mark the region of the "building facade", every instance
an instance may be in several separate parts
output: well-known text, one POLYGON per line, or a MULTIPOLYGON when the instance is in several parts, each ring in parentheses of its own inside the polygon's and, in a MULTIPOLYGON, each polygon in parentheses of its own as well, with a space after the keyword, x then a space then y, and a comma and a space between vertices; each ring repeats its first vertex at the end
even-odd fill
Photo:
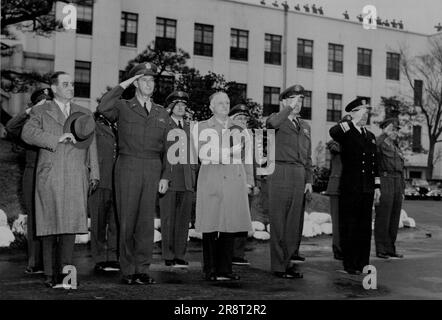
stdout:
MULTIPOLYGON (((205 74, 209 71, 224 75, 228 81, 234 81, 242 85, 248 98, 263 104, 266 115, 278 109, 278 96, 284 85, 301 84, 309 91, 304 101, 303 116, 311 122, 312 132, 313 162, 323 166, 328 159, 324 147, 329 138, 328 129, 344 115, 343 107, 357 96, 367 97, 374 108, 370 126, 375 135, 380 133, 375 120, 383 118, 383 111, 380 105, 381 97, 401 96, 414 97, 406 79, 399 71, 399 48, 405 45, 413 56, 426 52, 430 36, 390 27, 378 26, 376 30, 366 30, 359 21, 333 18, 322 15, 297 11, 290 9, 285 18, 283 8, 260 4, 259 0, 254 3, 245 3, 234 0, 129 0, 95 0, 91 6, 78 6, 77 31, 56 32, 49 38, 25 33, 22 38, 23 50, 14 63, 25 68, 51 71, 63 70, 75 75, 77 102, 95 111, 96 101, 105 91, 107 86, 115 86, 128 62, 145 49, 154 39, 157 46, 172 51, 180 47, 191 55, 188 64, 205 74)), ((27 95, 15 95, 10 100, 8 111, 16 114, 25 103, 27 95)), ((442 179, 442 161, 436 164, 433 177, 442 179)), ((428 140, 424 125, 420 130, 422 144, 424 148, 428 140)), ((62 10, 64 3, 58 3, 55 12, 58 19, 63 17, 62 10)), ((414 164, 408 163, 411 171, 414 164)), ((425 172, 420 166, 418 171, 425 172)))

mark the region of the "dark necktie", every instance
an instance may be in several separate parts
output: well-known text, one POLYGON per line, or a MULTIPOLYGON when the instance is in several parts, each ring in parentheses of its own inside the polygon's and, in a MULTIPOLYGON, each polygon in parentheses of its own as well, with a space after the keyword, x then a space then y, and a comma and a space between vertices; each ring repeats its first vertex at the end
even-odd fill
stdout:
POLYGON ((364 138, 367 136, 366 132, 365 127, 361 127, 361 132, 364 138))
POLYGON ((149 110, 148 112, 146 101, 144 104, 144 108, 146 112, 147 116, 149 116, 149 110))
POLYGON ((292 120, 296 128, 299 129, 299 124, 297 119, 295 118, 292 119, 292 120))
POLYGON ((183 128, 181 120, 178 120, 178 125, 180 129, 184 129, 183 128))

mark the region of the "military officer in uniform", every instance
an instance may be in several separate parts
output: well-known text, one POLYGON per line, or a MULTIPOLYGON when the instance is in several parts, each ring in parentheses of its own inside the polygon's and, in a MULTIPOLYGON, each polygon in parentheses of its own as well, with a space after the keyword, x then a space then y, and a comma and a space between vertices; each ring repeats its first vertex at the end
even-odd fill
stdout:
POLYGON ((99 272, 118 271, 120 270, 117 253, 117 239, 118 233, 116 221, 116 214, 114 209, 113 180, 113 170, 117 152, 116 136, 117 132, 115 123, 112 123, 96 111, 94 115, 96 124, 96 135, 98 156, 100 175, 102 177, 97 189, 89 196, 88 203, 88 208, 91 221, 91 249, 93 258, 95 262, 95 271, 99 272))
POLYGON ((115 166, 115 188, 116 200, 120 229, 120 263, 124 284, 151 284, 156 282, 148 274, 152 258, 154 230, 155 205, 158 192, 165 193, 168 187, 170 171, 166 157, 166 148, 167 134, 171 119, 165 109, 151 100, 155 84, 154 77, 157 73, 157 68, 153 63, 139 63, 132 68, 129 74, 129 79, 114 88, 105 95, 98 106, 98 111, 111 121, 116 121, 118 128, 118 156, 115 166), (130 100, 118 99, 126 88, 133 83, 136 88, 135 96, 130 100), (118 98, 107 99, 106 95, 118 98))
POLYGON ((310 127, 307 122, 299 118, 299 113, 301 109, 304 89, 301 85, 294 85, 283 91, 280 95, 281 110, 277 113, 271 115, 267 121, 267 128, 276 129, 275 144, 275 171, 268 177, 269 197, 269 208, 271 231, 270 245, 271 261, 271 269, 276 276, 287 279, 294 278, 302 278, 303 274, 296 270, 294 265, 291 265, 291 259, 299 256, 299 250, 302 234, 305 199, 306 195, 310 196, 312 189, 311 150, 311 138, 310 127))
POLYGON ((376 154, 376 143, 375 136, 364 127, 368 117, 368 105, 365 99, 357 98, 346 106, 345 111, 350 112, 352 120, 343 122, 332 127, 329 132, 331 137, 340 144, 341 150, 342 172, 340 183, 339 210, 339 228, 343 253, 343 261, 344 271, 350 274, 361 274, 365 266, 369 264, 371 234, 372 210, 373 200, 378 201, 380 194, 378 168, 376 154))
MULTIPOLYGON (((249 261, 245 257, 245 250, 247 239, 247 235, 236 237, 234 241, 234 249, 233 253, 232 264, 237 265, 250 265, 249 261)), ((250 113, 249 109, 246 105, 242 104, 238 104, 231 109, 229 113, 229 117, 233 120, 241 124, 244 128, 248 128, 248 124, 250 119, 250 113)), ((254 196, 258 194, 259 190, 257 186, 253 187, 253 192, 248 195, 249 199, 249 206, 251 209, 251 202, 254 196)), ((256 182, 255 168, 253 168, 253 174, 256 182)))
POLYGON ((50 88, 45 88, 34 91, 31 96, 31 106, 8 121, 5 128, 15 141, 26 149, 26 164, 23 174, 22 183, 23 197, 27 218, 27 242, 28 264, 25 270, 26 274, 43 273, 42 250, 42 244, 41 239, 36 237, 35 208, 34 198, 35 190, 35 169, 37 165, 38 152, 39 148, 25 143, 21 140, 21 134, 23 126, 30 117, 29 114, 34 106, 40 105, 53 98, 53 94, 50 88))
POLYGON ((405 186, 404 177, 404 158, 397 144, 398 132, 400 128, 398 119, 394 118, 390 118, 380 123, 380 127, 383 131, 377 140, 377 150, 379 165, 381 195, 379 204, 375 207, 376 211, 375 228, 375 235, 376 253, 378 257, 386 259, 391 258, 403 258, 402 254, 397 253, 395 245, 398 229, 401 209, 405 186))
POLYGON ((186 143, 186 145, 178 145, 178 152, 183 152, 185 161, 170 165, 171 172, 169 188, 167 192, 159 199, 161 223, 162 245, 162 255, 166 265, 183 268, 188 267, 188 263, 184 258, 186 251, 189 225, 196 181, 196 171, 198 166, 190 163, 190 127, 188 122, 184 120, 189 97, 187 93, 182 91, 173 91, 166 99, 167 110, 169 111, 173 120, 171 129, 173 134, 169 139, 174 139, 173 143, 186 143))

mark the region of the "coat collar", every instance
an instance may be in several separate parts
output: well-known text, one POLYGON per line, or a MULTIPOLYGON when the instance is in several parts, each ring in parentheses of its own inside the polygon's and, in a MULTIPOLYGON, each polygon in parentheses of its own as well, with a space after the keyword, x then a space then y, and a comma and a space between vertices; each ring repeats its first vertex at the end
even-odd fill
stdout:
MULTIPOLYGON (((51 117, 59 123, 59 124, 64 125, 66 119, 59 106, 56 102, 52 100, 49 104, 49 109, 47 112, 51 117)), ((75 112, 81 112, 80 108, 81 107, 71 102, 70 103, 70 114, 74 113, 75 112)))
POLYGON ((151 101, 151 106, 152 106, 148 117, 144 108, 144 106, 142 106, 136 96, 134 96, 129 102, 129 106, 137 113, 140 115, 145 118, 150 118, 150 117, 159 113, 159 108, 163 108, 151 101))

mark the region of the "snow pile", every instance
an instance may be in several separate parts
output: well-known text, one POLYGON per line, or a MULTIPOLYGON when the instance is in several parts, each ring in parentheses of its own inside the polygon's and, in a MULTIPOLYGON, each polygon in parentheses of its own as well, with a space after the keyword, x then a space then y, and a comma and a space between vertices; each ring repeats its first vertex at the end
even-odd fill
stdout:
POLYGON ((314 211, 309 214, 306 212, 304 212, 304 220, 303 231, 302 235, 305 237, 314 237, 323 234, 332 235, 332 223, 330 214, 322 212, 316 212, 314 211))
POLYGON ((158 230, 154 230, 154 243, 161 241, 162 237, 161 238, 161 234, 158 230))
POLYGON ((401 212, 399 224, 399 228, 406 227, 410 228, 414 228, 416 227, 416 223, 414 219, 408 216, 405 210, 402 209, 401 212))
POLYGON ((11 243, 15 241, 15 238, 7 222, 7 217, 5 212, 1 209, 0 210, 0 247, 9 247, 11 243))
POLYGON ((202 233, 194 231, 196 230, 194 229, 189 229, 189 232, 188 237, 194 239, 202 240, 202 233))
POLYGON ((90 241, 91 235, 89 231, 87 234, 77 234, 75 240, 75 244, 86 244, 90 241))
POLYGON ((270 239, 270 225, 267 225, 267 226, 263 223, 259 221, 252 221, 252 224, 253 232, 249 233, 248 235, 258 240, 266 241, 270 239))
POLYGON ((18 218, 13 222, 12 228, 12 232, 15 233, 22 235, 27 235, 27 215, 19 214, 18 218))

